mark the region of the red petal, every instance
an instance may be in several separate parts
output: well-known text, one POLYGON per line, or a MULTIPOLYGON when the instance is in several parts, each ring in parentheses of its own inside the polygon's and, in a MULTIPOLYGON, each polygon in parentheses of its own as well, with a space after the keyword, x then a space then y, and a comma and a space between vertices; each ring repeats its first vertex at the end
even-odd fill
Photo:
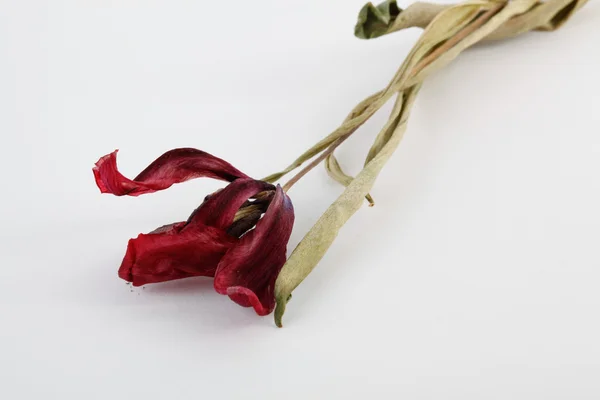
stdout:
POLYGON ((135 196, 166 189, 174 184, 201 177, 208 177, 222 180, 231 181, 240 178, 247 178, 247 176, 225 161, 200 150, 189 148, 181 148, 168 151, 153 162, 133 180, 124 177, 118 170, 116 160, 117 150, 100 158, 93 169, 96 183, 102 193, 111 193, 118 196, 126 195, 135 196))
POLYGON ((258 315, 268 315, 275 307, 274 289, 275 281, 286 259, 286 247, 291 233, 294 220, 293 207, 291 201, 281 188, 277 185, 276 193, 264 216, 257 224, 255 229, 242 236, 237 245, 231 248, 221 260, 216 271, 214 285, 217 292, 221 294, 227 294, 235 302, 246 307, 252 306, 258 315))
POLYGON ((238 179, 219 191, 210 196, 200 207, 193 212, 188 221, 189 224, 199 223, 211 226, 225 230, 232 224, 236 213, 242 205, 251 197, 263 191, 276 189, 273 185, 265 182, 252 179, 238 179))
POLYGON ((141 234, 135 239, 130 239, 128 245, 126 254, 119 270, 119 276, 123 279, 130 282, 135 286, 172 280, 195 276, 213 276, 220 260, 229 248, 233 246, 237 240, 218 229, 212 227, 196 225, 182 231, 185 221, 160 228, 149 234, 141 234))

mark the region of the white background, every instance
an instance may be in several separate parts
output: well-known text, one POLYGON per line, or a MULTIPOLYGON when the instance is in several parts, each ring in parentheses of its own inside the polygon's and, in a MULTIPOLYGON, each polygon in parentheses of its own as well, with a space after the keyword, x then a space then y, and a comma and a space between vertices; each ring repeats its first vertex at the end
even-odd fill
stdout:
MULTIPOLYGON (((119 166, 131 177, 170 147, 194 146, 222 157, 257 179, 284 167, 305 149, 337 127, 355 103, 385 86, 419 35, 416 29, 365 42, 353 37, 353 25, 364 0, 314 1, 32 1, 0 0, 0 130, 1 134, 0 331, 0 397, 4 399, 309 399, 314 398, 477 399, 600 399, 600 78, 600 3, 593 0, 559 32, 533 33, 508 42, 472 49, 426 83, 417 101, 404 142, 383 171, 372 193, 378 206, 359 210, 312 275, 295 292, 281 328, 213 292, 210 280, 201 278, 158 285, 132 291, 115 275, 129 237, 187 217, 205 195, 223 184, 205 179, 177 185, 167 191, 137 198, 119 198, 98 193, 90 168, 99 157, 119 147, 119 166)), ((290 191, 297 214, 290 250, 343 189, 319 167, 290 191)), ((386 118, 387 106, 338 152, 342 164, 356 174, 373 139, 386 118)))

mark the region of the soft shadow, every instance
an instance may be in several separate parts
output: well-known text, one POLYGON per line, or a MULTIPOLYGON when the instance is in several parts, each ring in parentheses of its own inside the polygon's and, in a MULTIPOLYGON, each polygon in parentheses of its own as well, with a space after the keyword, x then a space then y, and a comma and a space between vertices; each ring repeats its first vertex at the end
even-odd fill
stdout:
POLYGON ((62 262, 55 261, 64 268, 50 284, 42 285, 35 290, 44 293, 50 299, 61 304, 75 304, 88 310, 100 319, 105 318, 105 314, 118 314, 123 321, 130 321, 129 329, 142 331, 147 329, 184 336, 210 333, 227 334, 249 329, 270 329, 275 327, 271 316, 264 318, 258 317, 252 308, 244 308, 231 301, 229 297, 216 293, 213 287, 213 279, 205 277, 190 278, 136 287, 127 284, 117 276, 117 270, 121 257, 119 252, 109 245, 103 246, 103 240, 94 240, 88 247, 79 249, 80 254, 71 252, 69 257, 61 257, 62 262), (96 251, 98 255, 94 260, 83 265, 78 261, 90 258, 96 251))
POLYGON ((215 292, 212 278, 204 277, 195 277, 142 286, 134 289, 142 294, 139 298, 144 302, 144 308, 149 318, 157 318, 154 324, 159 323, 186 330, 192 335, 209 332, 230 332, 261 327, 265 328, 272 324, 272 318, 262 318, 256 315, 253 308, 244 308, 231 301, 228 296, 221 295, 215 292))
POLYGON ((144 291, 150 295, 155 293, 159 294, 180 295, 188 295, 192 293, 205 292, 209 292, 213 291, 213 279, 206 277, 194 277, 192 278, 188 278, 153 284, 143 286, 137 289, 144 291))

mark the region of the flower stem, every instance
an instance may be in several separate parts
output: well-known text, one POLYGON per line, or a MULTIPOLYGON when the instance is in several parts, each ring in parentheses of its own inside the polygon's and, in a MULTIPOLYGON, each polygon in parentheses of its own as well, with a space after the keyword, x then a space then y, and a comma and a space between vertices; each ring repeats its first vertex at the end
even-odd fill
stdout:
POLYGON ((285 193, 298 181, 305 175, 320 163, 340 145, 351 135, 351 133, 346 135, 339 138, 329 146, 326 150, 322 152, 320 156, 315 159, 309 164, 289 180, 282 188, 285 193))
MULTIPOLYGON (((480 15, 473 23, 448 40, 441 46, 435 50, 414 67, 409 76, 414 76, 435 60, 446 51, 454 46, 485 23, 503 7, 503 4, 498 4, 480 15)), ((293 177, 283 186, 283 190, 286 192, 299 180, 311 170, 319 164, 355 131, 355 130, 341 137, 334 142, 319 156, 293 177)), ((370 202, 373 203, 371 198, 370 202)))

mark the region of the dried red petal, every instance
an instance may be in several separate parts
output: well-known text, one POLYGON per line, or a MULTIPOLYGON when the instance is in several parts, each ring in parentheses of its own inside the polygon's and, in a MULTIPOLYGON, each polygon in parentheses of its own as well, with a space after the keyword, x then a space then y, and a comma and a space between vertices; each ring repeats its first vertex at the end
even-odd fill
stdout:
POLYGON ((181 148, 166 152, 153 162, 133 180, 127 178, 118 171, 116 160, 117 150, 100 158, 93 169, 96 183, 102 193, 109 193, 119 196, 125 195, 136 196, 166 189, 174 184, 201 177, 208 177, 232 182, 239 178, 249 178, 227 162, 208 153, 192 148, 181 148))
POLYGON ((197 209, 193 212, 188 221, 190 223, 200 223, 222 229, 226 230, 233 222, 235 215, 242 205, 251 197, 263 191, 276 189, 273 185, 266 182, 250 179, 238 179, 212 195, 197 209))
POLYGON ((160 228, 149 234, 141 234, 135 239, 130 239, 128 245, 126 254, 119 270, 119 277, 137 286, 196 276, 214 276, 218 263, 225 253, 236 243, 237 239, 230 236, 221 230, 213 227, 197 224, 185 226, 185 221, 160 228))
POLYGON ((214 286, 216 291, 221 294, 227 294, 235 302, 245 307, 253 307, 258 315, 267 315, 273 310, 275 305, 274 288, 276 279, 286 259, 286 249, 291 233, 294 220, 294 213, 291 201, 281 188, 277 186, 275 195, 264 216, 257 224, 255 228, 240 238, 238 243, 229 250, 219 263, 215 276, 214 286))

